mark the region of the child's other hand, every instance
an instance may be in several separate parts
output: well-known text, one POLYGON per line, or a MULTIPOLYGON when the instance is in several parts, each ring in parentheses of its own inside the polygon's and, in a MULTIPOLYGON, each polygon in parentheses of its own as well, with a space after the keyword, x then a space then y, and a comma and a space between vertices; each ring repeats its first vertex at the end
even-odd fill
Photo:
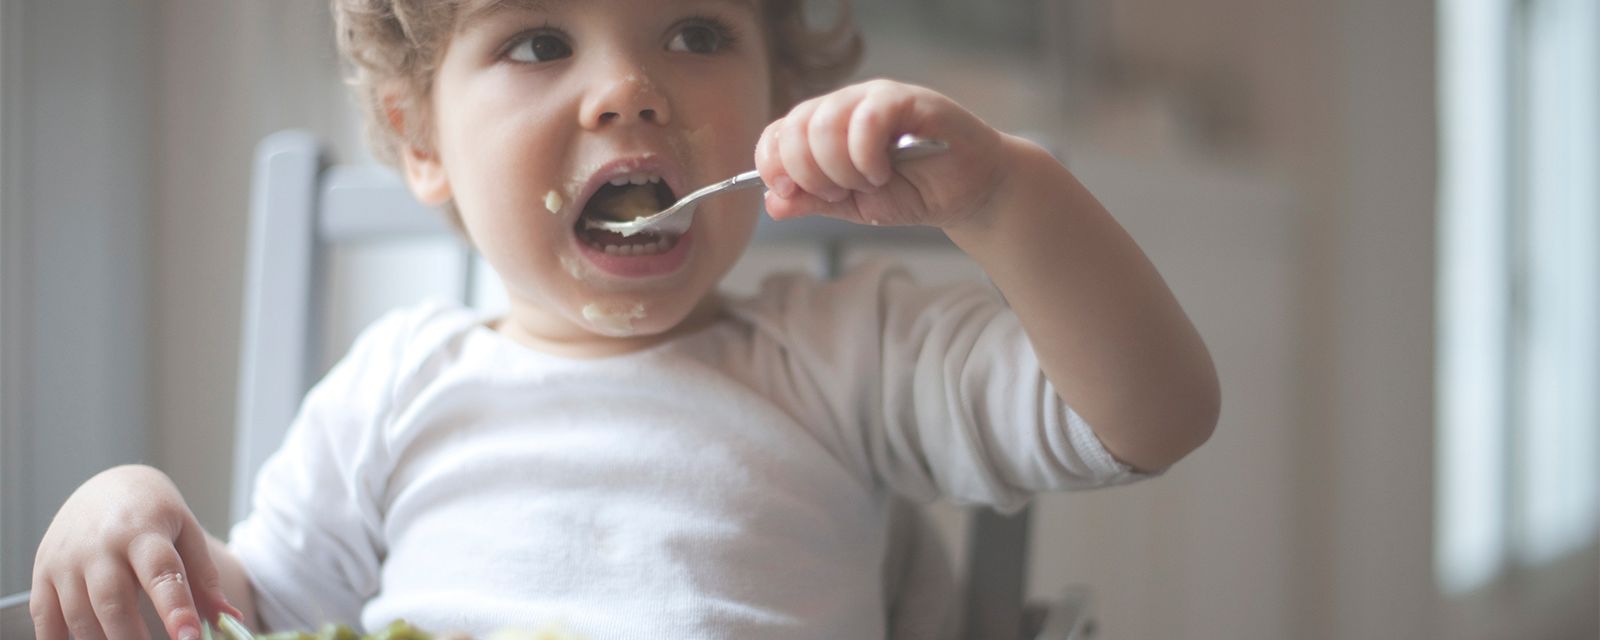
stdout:
POLYGON ((148 593, 170 636, 179 640, 199 639, 202 622, 221 612, 240 615, 223 594, 219 573, 209 553, 207 537, 171 480, 157 469, 141 466, 122 466, 102 472, 80 486, 62 506, 44 536, 35 559, 30 611, 39 640, 66 640, 69 632, 80 640, 108 638, 142 640, 149 637, 139 611, 140 593, 148 593))
POLYGON ((934 226, 949 229, 979 215, 997 190, 1001 189, 1007 161, 1003 136, 946 96, 928 89, 886 80, 875 80, 846 87, 801 103, 783 117, 769 125, 759 139, 755 152, 756 166, 768 188, 766 208, 775 220, 817 213, 867 224, 934 226), (908 133, 946 141, 951 149, 943 154, 892 164, 889 149, 900 135, 908 133))

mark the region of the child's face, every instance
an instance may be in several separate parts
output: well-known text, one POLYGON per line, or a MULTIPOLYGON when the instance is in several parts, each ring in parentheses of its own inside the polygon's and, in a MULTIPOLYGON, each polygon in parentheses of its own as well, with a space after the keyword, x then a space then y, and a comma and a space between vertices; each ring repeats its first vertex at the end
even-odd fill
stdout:
POLYGON ((677 326, 698 306, 742 252, 753 228, 760 195, 750 190, 702 203, 690 231, 678 238, 642 234, 629 238, 581 230, 581 217, 598 209, 618 216, 633 206, 653 210, 671 202, 652 182, 663 182, 674 198, 752 167, 754 143, 772 111, 769 67, 762 25, 755 0, 550 0, 521 3, 463 17, 444 55, 433 88, 434 153, 407 153, 407 178, 424 201, 455 200, 468 235, 505 282, 511 306, 505 331, 542 342, 573 344, 605 337, 655 335, 677 326))

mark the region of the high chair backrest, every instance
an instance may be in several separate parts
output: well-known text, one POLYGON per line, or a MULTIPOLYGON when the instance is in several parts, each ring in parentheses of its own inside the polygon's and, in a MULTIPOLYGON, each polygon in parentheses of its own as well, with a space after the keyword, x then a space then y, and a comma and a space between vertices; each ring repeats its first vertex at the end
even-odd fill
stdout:
MULTIPOLYGON (((417 203, 394 172, 374 165, 333 165, 314 135, 287 130, 265 138, 258 147, 253 178, 232 504, 232 521, 241 520, 249 511, 255 476, 265 459, 278 448, 304 394, 324 371, 323 346, 328 341, 321 327, 327 314, 330 250, 336 246, 422 238, 451 238, 453 234, 441 212, 417 203)), ((969 519, 964 571, 965 595, 954 620, 936 622, 941 625, 961 624, 960 638, 1017 638, 1023 616, 1028 524, 1027 512, 1008 518, 977 509, 969 519)), ((821 219, 768 224, 765 218, 756 233, 755 245, 811 246, 826 277, 838 272, 844 243, 859 241, 928 244, 949 243, 940 232, 924 229, 872 229, 821 219)), ((486 275, 462 242, 453 248, 461 302, 471 304, 486 275)), ((912 514, 917 549, 900 551, 942 563, 944 550, 925 519, 912 514)))

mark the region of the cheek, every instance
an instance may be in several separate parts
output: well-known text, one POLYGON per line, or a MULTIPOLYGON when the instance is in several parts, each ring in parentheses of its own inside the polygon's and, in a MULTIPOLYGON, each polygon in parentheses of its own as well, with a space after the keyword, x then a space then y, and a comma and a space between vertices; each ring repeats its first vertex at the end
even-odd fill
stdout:
POLYGON ((539 139, 537 132, 508 126, 486 126, 480 129, 461 132, 451 156, 446 158, 457 204, 465 220, 479 227, 481 232, 519 237, 532 233, 547 234, 559 219, 551 210, 551 204, 558 209, 569 200, 554 158, 540 151, 550 146, 539 139))

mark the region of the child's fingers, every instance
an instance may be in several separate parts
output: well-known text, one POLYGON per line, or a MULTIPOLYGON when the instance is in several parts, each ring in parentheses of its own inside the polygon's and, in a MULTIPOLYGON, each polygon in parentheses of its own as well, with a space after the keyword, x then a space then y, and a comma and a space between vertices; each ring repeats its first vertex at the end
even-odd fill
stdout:
POLYGON ((809 136, 809 121, 817 105, 816 100, 800 103, 784 120, 777 142, 784 169, 788 176, 803 190, 831 202, 836 202, 848 197, 848 191, 832 182, 817 164, 812 154, 809 136))
POLYGON ((139 586, 125 567, 109 563, 103 563, 89 569, 85 576, 85 583, 92 607, 100 625, 108 637, 120 640, 148 640, 148 634, 139 611, 139 586))
POLYGON ((77 574, 59 577, 55 584, 55 591, 61 605, 62 615, 72 637, 78 640, 104 640, 106 637, 91 604, 83 577, 77 574))
POLYGON ((849 154, 853 164, 874 186, 883 187, 895 176, 888 148, 889 142, 896 132, 892 128, 896 125, 891 120, 891 114, 896 113, 895 106, 870 93, 852 113, 848 125, 849 154))
POLYGON ((37 640, 68 640, 68 630, 60 602, 53 584, 48 581, 35 581, 29 597, 29 609, 37 640))
POLYGON ((796 187, 783 171, 781 158, 778 154, 777 139, 780 133, 782 120, 768 124, 758 141, 755 153, 755 165, 763 181, 771 191, 775 191, 786 197, 794 194, 796 187))
POLYGON ((199 637, 202 619, 196 606, 189 579, 184 570, 186 563, 208 562, 210 558, 198 558, 191 560, 181 557, 177 548, 160 536, 151 534, 137 538, 131 547, 129 556, 139 582, 150 598, 170 637, 176 640, 193 640, 199 637))
POLYGON ((868 222, 860 216, 857 205, 857 199, 864 196, 849 198, 836 203, 827 201, 807 192, 797 192, 794 196, 786 198, 774 192, 769 192, 766 196, 764 204, 769 215, 776 220, 812 215, 819 215, 844 219, 860 222, 868 222))
POLYGON ((859 101, 855 95, 848 94, 833 97, 821 103, 811 117, 808 127, 808 138, 811 143, 812 154, 821 169, 834 184, 854 191, 871 192, 877 189, 860 170, 851 157, 849 146, 850 125, 853 111, 858 107, 859 101))
MULTIPOLYGON (((221 575, 212 556, 208 539, 204 529, 192 514, 185 510, 185 526, 180 530, 175 542, 175 548, 182 558, 186 574, 191 582, 191 591, 196 596, 198 604, 226 603, 226 596, 222 588, 221 575)), ((214 609, 201 609, 200 613, 208 619, 213 618, 218 611, 214 609)), ((237 616, 237 611, 230 603, 227 607, 229 613, 237 616)))

